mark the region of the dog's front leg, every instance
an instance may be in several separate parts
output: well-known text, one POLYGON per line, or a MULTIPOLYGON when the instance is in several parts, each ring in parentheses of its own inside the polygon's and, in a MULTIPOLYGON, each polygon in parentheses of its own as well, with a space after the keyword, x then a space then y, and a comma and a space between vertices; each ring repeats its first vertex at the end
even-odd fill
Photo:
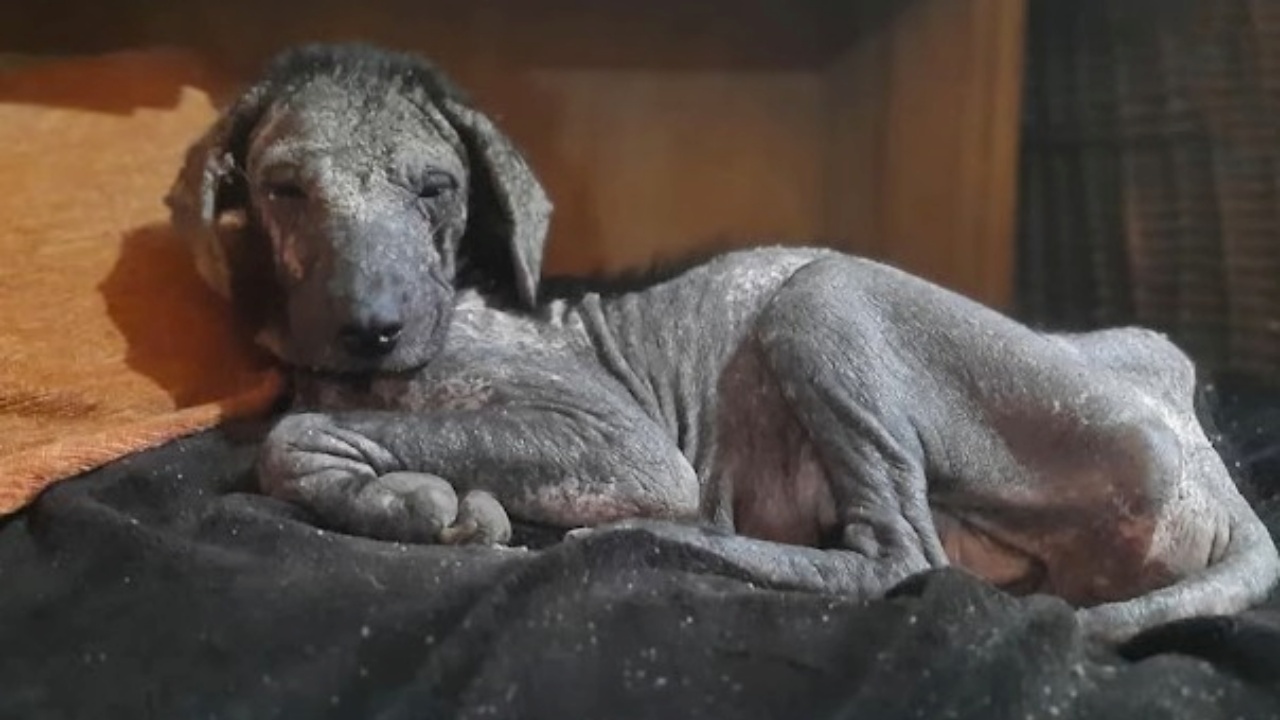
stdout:
MULTIPOLYGON (((286 416, 270 433, 261 452, 258 470, 261 487, 267 494, 298 504, 311 511, 324 524, 339 530, 377 538, 414 542, 475 542, 500 545, 510 538, 510 523, 502 507, 492 497, 478 491, 469 494, 460 502, 454 487, 438 475, 413 471, 370 434, 347 427, 341 418, 315 413, 286 416)), ((405 422, 407 418, 387 413, 383 423, 405 422)))
POLYGON ((699 495, 697 477, 677 448, 643 418, 605 412, 510 406, 481 409, 412 413, 365 411, 334 414, 302 413, 285 417, 266 438, 259 464, 259 480, 265 493, 306 507, 324 524, 342 531, 384 539, 417 542, 505 542, 511 532, 505 509, 521 519, 569 528, 603 523, 626 517, 688 517, 696 514, 699 495))

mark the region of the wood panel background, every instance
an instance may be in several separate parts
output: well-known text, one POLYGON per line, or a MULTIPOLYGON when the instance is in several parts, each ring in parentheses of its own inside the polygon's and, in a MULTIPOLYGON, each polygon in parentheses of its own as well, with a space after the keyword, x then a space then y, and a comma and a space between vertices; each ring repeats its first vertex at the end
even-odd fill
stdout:
POLYGON ((557 204, 547 265, 554 272, 614 270, 674 258, 695 249, 771 241, 827 244, 891 261, 999 307, 1009 304, 1024 0, 866 0, 857 3, 810 0, 713 0, 696 3, 607 0, 388 0, 354 3, 344 0, 114 0, 30 0, 0 5, 0 53, 82 53, 154 45, 194 47, 240 78, 250 76, 268 55, 289 43, 322 39, 365 39, 426 53, 451 72, 526 150, 557 204))

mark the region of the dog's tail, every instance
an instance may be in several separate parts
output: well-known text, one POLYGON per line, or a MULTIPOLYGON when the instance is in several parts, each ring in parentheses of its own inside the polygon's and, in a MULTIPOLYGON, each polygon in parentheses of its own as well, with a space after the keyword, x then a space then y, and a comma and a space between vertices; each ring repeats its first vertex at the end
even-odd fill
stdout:
MULTIPOLYGON (((1215 505, 1224 514, 1211 541, 1201 545, 1211 547, 1208 560, 1200 570, 1186 574, 1172 584, 1131 600, 1104 604, 1079 610, 1079 619, 1085 633, 1098 639, 1117 642, 1126 640, 1140 632, 1158 625, 1195 616, 1229 615, 1244 610, 1264 600, 1280 579, 1280 554, 1267 528, 1240 494, 1232 492, 1229 497, 1215 497, 1215 505)), ((1206 519, 1202 513, 1184 519, 1205 528, 1206 519)))

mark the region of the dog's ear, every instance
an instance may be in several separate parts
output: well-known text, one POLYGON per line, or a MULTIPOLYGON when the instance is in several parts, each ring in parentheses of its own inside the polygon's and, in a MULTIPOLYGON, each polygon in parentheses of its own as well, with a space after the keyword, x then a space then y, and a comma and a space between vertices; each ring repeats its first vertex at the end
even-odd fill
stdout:
POLYGON ((536 304, 546 238, 552 206, 542 186, 524 158, 507 137, 482 113, 451 97, 439 99, 438 105, 465 144, 471 164, 471 210, 461 252, 487 266, 490 271, 505 272, 507 268, 494 268, 493 265, 508 264, 520 300, 531 308, 536 304))
POLYGON ((227 299, 232 299, 239 257, 248 250, 245 236, 248 223, 248 189, 241 164, 245 143, 262 110, 263 88, 257 87, 248 90, 222 113, 205 134, 188 149, 183 165, 165 198, 173 226, 180 239, 189 244, 199 274, 214 290, 227 299))

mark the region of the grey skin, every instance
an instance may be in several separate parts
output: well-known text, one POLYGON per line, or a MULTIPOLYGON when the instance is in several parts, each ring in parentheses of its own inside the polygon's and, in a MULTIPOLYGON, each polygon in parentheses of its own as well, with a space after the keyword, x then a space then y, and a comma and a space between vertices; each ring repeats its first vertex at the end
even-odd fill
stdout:
POLYGON ((247 190, 235 205, 217 202, 218 172, 188 169, 175 186, 171 204, 207 241, 266 246, 281 289, 274 333, 283 358, 297 366, 294 408, 264 441, 259 468, 263 491, 306 507, 325 525, 374 537, 415 542, 502 542, 509 534, 508 516, 567 529, 652 534, 710 552, 762 584, 874 598, 919 571, 954 564, 1015 593, 1054 593, 1076 606, 1085 633, 1114 641, 1171 619, 1239 611, 1263 598, 1280 576, 1280 558, 1265 528, 1237 490, 1194 415, 1195 368, 1184 354, 1157 332, 1131 328, 1072 335, 1039 333, 973 301, 888 266, 827 250, 766 248, 729 253, 643 288, 534 299, 549 203, 515 148, 476 112, 444 114, 467 141, 452 144, 429 108, 413 123, 396 96, 429 96, 420 77, 379 67, 417 62, 363 48, 285 94, 273 89, 229 157, 216 129, 187 158, 199 168, 247 166, 247 190), (392 308, 405 328, 378 356, 345 342, 342 328, 370 307, 392 308), (395 176, 422 177, 430 165, 458 179, 432 212, 406 214, 395 176), (492 259, 494 235, 472 233, 478 190, 501 214, 505 262, 467 276, 471 243, 492 259), (300 206, 284 213, 264 188, 265 158, 285 158, 308 183, 300 206), (219 240, 219 214, 237 213, 234 240, 219 240))

